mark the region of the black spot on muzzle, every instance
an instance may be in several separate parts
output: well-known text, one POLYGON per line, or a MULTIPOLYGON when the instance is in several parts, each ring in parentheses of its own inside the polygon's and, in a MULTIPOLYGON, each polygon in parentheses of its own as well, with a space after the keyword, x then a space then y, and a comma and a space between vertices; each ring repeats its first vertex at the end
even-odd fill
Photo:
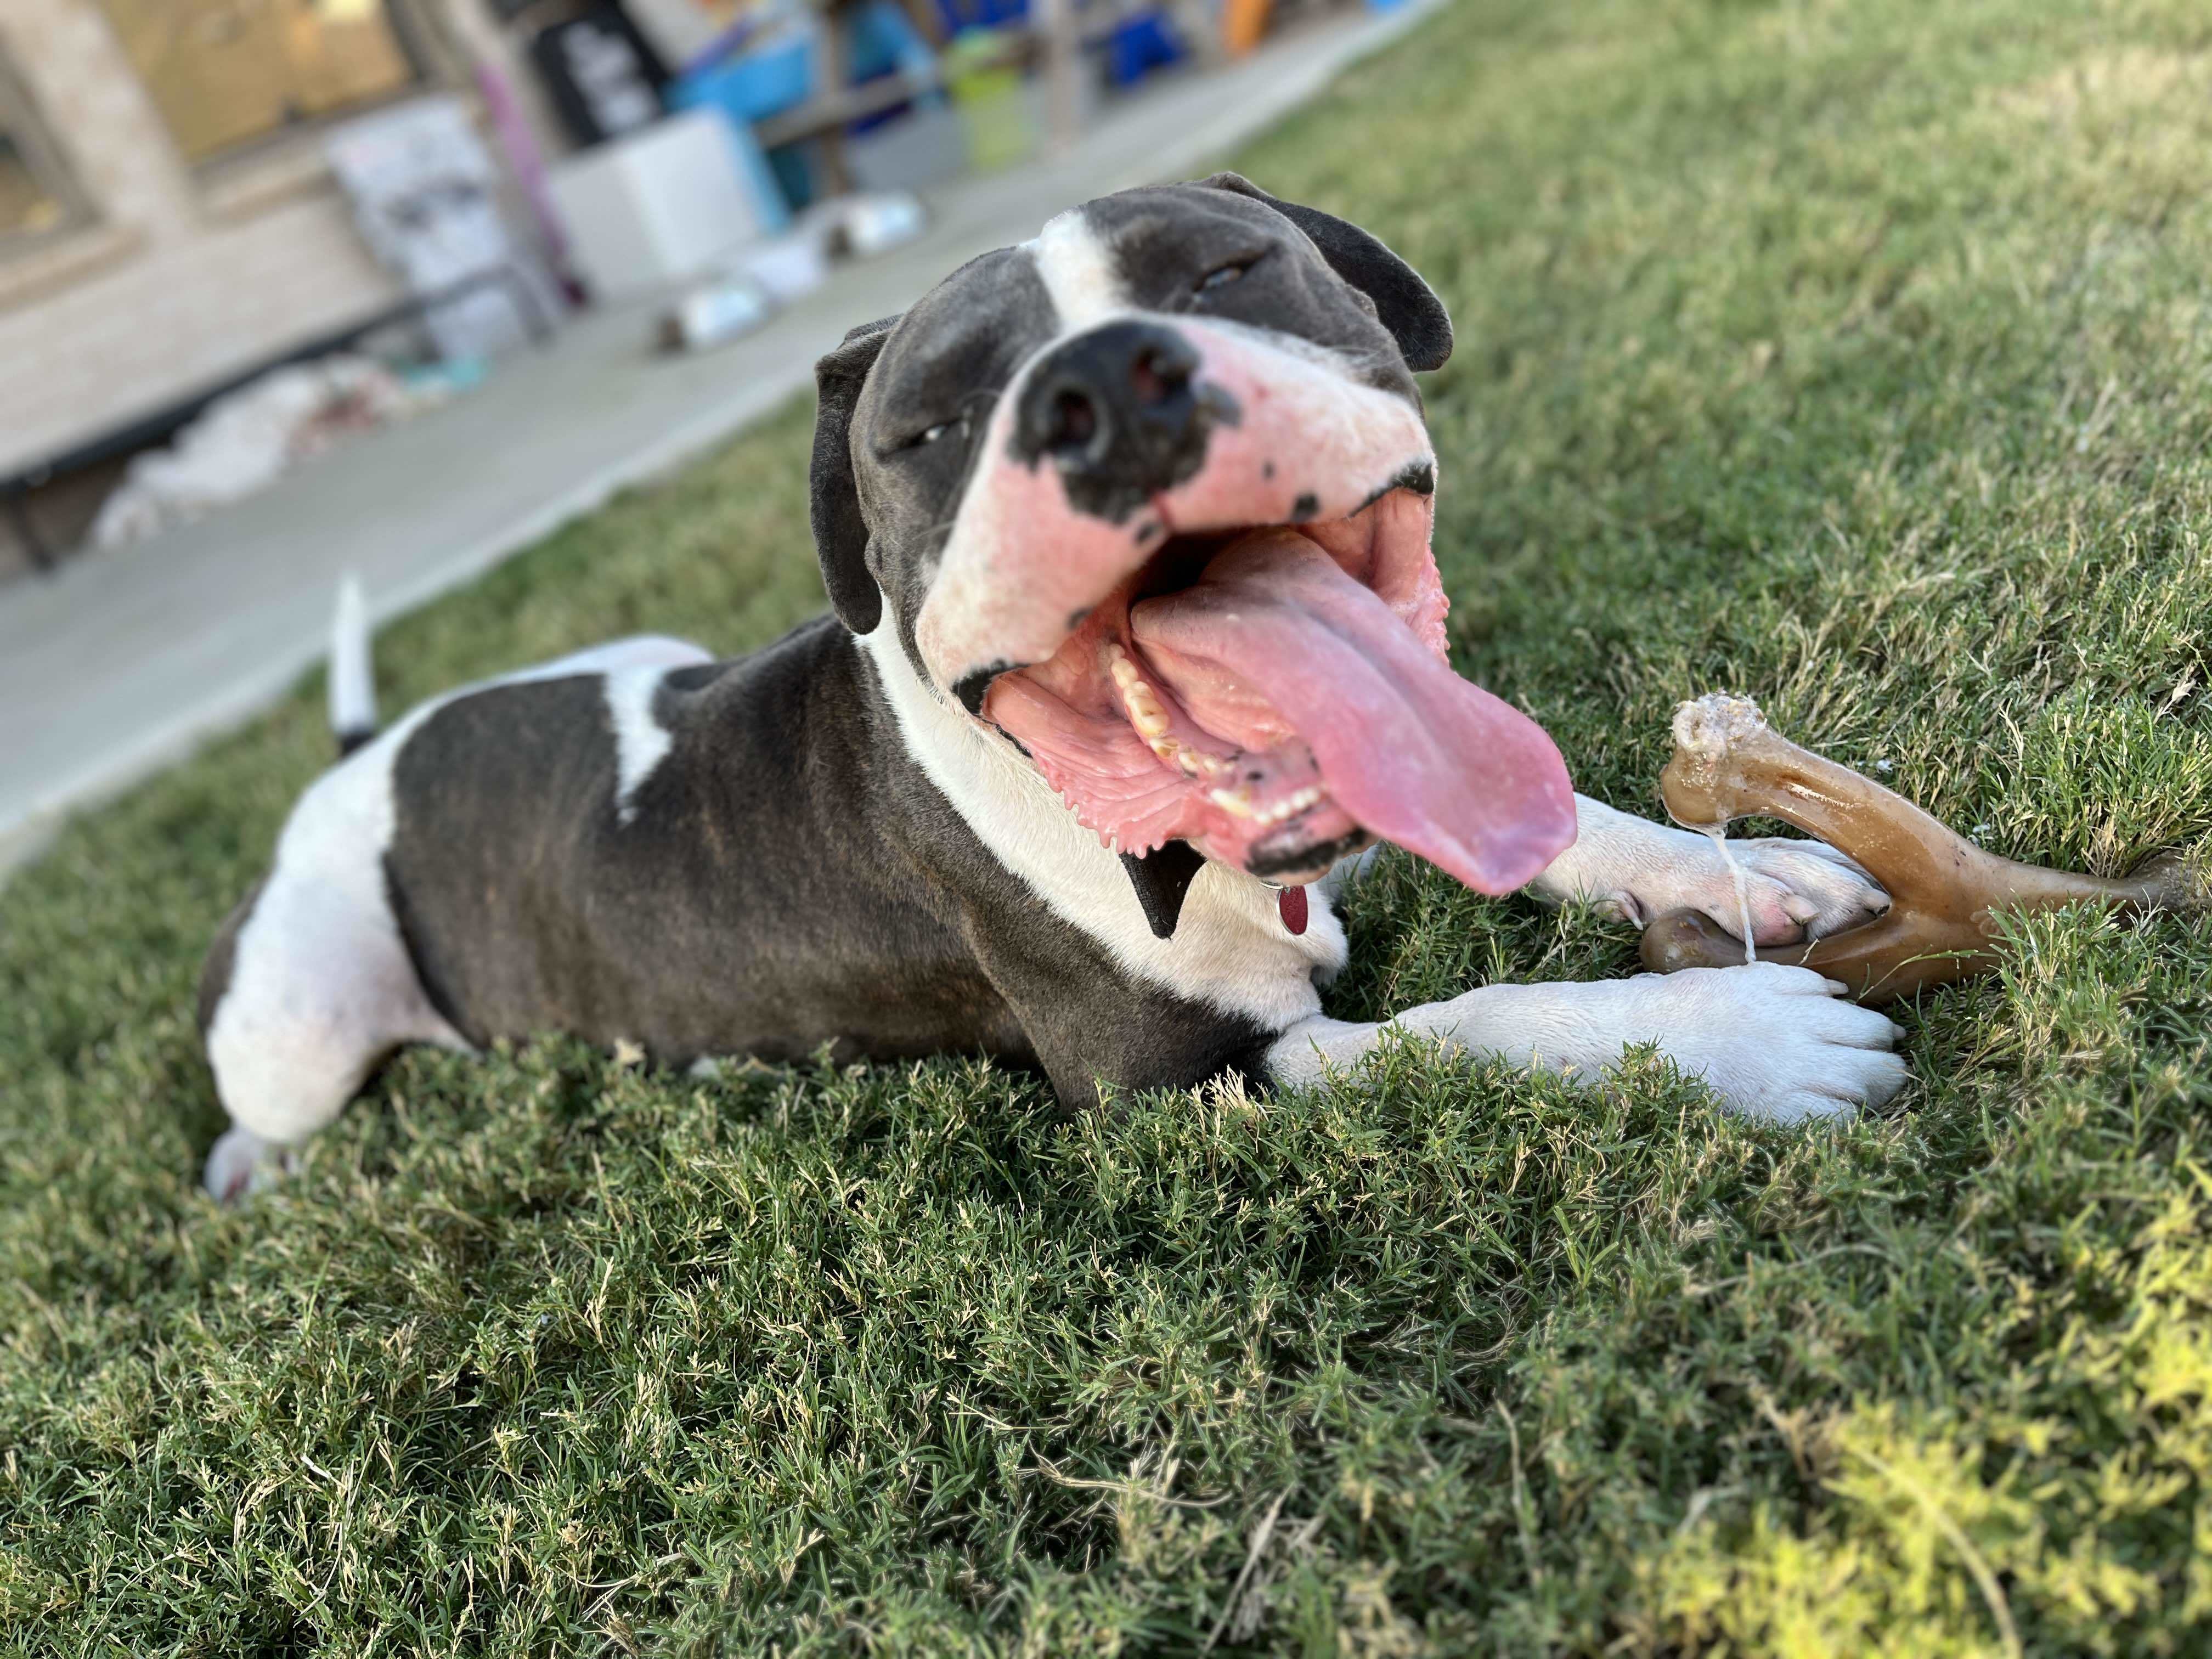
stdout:
POLYGON ((1235 423, 1241 415, 1234 401, 1218 388, 1194 384, 1199 360, 1195 350, 1176 330, 1147 321, 1120 320, 1091 331, 1054 348, 1030 372, 1018 407, 1010 453, 1031 468, 1049 460, 1062 476, 1069 501, 1079 511, 1118 525, 1156 495, 1192 477, 1203 465, 1210 428, 1217 422, 1235 423))

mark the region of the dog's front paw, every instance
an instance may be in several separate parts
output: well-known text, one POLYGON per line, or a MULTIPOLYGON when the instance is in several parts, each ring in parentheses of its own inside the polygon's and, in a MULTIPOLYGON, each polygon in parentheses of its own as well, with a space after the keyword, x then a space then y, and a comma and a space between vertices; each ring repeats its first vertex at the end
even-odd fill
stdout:
POLYGON ((1844 987, 1809 969, 1769 963, 1736 968, 1693 969, 1609 982, 1622 1047, 1654 1041, 1686 1075, 1698 1075, 1734 1109, 1786 1122, 1888 1103, 1904 1085, 1907 1068, 1892 1050, 1901 1032, 1887 1017, 1840 999, 1844 987))
POLYGON ((1746 902, 1756 944, 1777 945, 1824 937, 1872 920, 1890 908, 1890 897, 1863 869, 1838 851, 1816 841, 1776 838, 1729 842, 1729 853, 1743 869, 1743 895, 1740 902, 1735 873, 1711 838, 1674 830, 1662 856, 1632 871, 1615 902, 1630 920, 1643 925, 1672 911, 1692 908, 1710 917, 1732 936, 1741 937, 1746 902))

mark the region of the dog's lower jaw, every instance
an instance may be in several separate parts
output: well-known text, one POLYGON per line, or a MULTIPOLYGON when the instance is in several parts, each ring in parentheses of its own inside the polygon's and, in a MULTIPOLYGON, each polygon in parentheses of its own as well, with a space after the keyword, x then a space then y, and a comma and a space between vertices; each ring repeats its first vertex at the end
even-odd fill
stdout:
POLYGON ((1319 882, 1341 862, 1361 853, 1374 843, 1374 837, 1364 828, 1355 825, 1349 832, 1319 842, 1304 842, 1295 845, 1274 847, 1264 842, 1255 847, 1244 866, 1247 872, 1281 888, 1308 885, 1319 882))

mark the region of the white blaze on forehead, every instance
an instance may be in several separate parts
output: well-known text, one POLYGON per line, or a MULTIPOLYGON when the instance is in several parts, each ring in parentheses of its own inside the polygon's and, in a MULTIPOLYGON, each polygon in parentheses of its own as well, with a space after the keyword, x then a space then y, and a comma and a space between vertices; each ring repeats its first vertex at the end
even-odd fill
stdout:
POLYGON ((1082 208, 1067 210, 1049 221, 1029 246, 1064 333, 1083 330, 1131 308, 1132 301, 1120 276, 1109 243, 1097 233, 1082 208))

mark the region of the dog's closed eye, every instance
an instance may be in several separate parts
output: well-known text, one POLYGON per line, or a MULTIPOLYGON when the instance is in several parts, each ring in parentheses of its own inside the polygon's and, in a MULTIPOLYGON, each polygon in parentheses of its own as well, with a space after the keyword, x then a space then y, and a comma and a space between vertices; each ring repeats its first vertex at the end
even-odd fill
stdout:
POLYGON ((1258 261, 1261 255, 1255 254, 1227 262, 1215 267, 1205 274, 1194 286, 1195 292, 1205 293, 1224 288, 1242 279, 1258 261))
POLYGON ((934 423, 915 433, 893 447, 899 450, 912 449, 934 443, 965 425, 965 420, 964 416, 934 423))
POLYGON ((994 392, 985 391, 967 394, 957 414, 909 431, 908 435, 885 444, 876 451, 880 459, 935 446, 946 438, 957 437, 965 445, 975 433, 988 424, 996 396, 994 392))

